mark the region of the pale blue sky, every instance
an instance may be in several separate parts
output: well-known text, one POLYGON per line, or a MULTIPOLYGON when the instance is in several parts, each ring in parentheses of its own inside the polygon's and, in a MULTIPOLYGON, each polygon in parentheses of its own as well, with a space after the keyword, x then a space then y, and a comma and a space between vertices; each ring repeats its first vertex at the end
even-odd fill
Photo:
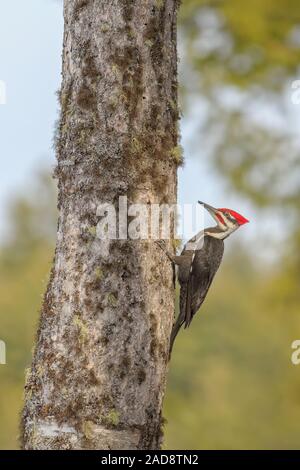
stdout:
POLYGON ((1 165, 0 190, 0 234, 5 226, 5 208, 12 195, 20 188, 26 188, 26 184, 31 185, 33 170, 43 164, 54 164, 52 145, 53 128, 57 113, 57 103, 55 93, 60 84, 60 71, 62 35, 63 30, 62 3, 51 0, 0 0, 0 79, 6 81, 7 105, 0 105, 0 143, 1 165))
MULTIPOLYGON (((50 168, 55 162, 52 146, 54 123, 57 117, 57 103, 55 92, 59 89, 61 76, 61 54, 63 27, 62 2, 55 0, 0 0, 0 80, 6 81, 7 91, 7 105, 0 105, 0 125, 1 133, 0 146, 1 162, 0 191, 0 236, 6 225, 6 217, 5 210, 9 201, 16 192, 29 189, 33 179, 34 171, 44 164, 50 168)), ((194 203, 199 199, 220 207, 231 207, 239 211, 252 221, 243 232, 236 234, 241 240, 245 237, 254 236, 258 229, 257 216, 250 204, 227 194, 222 184, 215 176, 205 159, 205 149, 196 147, 193 143, 198 112, 196 108, 190 115, 182 119, 182 143, 185 149, 186 163, 184 168, 179 171, 179 203, 194 203), (199 158, 189 158, 194 154, 199 154, 199 158)), ((265 220, 266 226, 273 221, 265 220)))

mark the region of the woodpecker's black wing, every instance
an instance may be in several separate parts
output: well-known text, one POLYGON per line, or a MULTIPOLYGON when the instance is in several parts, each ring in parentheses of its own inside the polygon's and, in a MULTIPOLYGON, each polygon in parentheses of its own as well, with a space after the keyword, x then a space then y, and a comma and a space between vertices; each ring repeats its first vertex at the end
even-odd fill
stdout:
POLYGON ((203 246, 200 250, 196 250, 191 267, 190 276, 189 276, 187 292, 187 306, 185 316, 185 327, 189 326, 193 317, 197 312, 205 299, 211 284, 221 262, 224 250, 224 241, 210 236, 205 236, 203 246))
POLYGON ((184 248, 179 258, 178 266, 179 266, 178 278, 180 285, 180 311, 177 319, 173 327, 171 336, 170 353, 172 349, 174 341, 183 323, 185 328, 189 326, 194 316, 204 301, 210 286, 221 262, 224 250, 224 244, 223 240, 207 235, 204 236, 203 245, 200 249, 192 250, 188 250, 184 248))
POLYGON ((184 327, 187 328, 190 324, 194 315, 198 310, 202 304, 206 296, 216 271, 212 273, 210 267, 207 263, 202 263, 202 258, 200 261, 200 266, 196 266, 196 264, 199 260, 195 259, 194 260, 191 266, 191 270, 188 281, 185 288, 183 290, 182 307, 184 311, 184 327), (199 268, 201 268, 201 273, 199 273, 199 268))

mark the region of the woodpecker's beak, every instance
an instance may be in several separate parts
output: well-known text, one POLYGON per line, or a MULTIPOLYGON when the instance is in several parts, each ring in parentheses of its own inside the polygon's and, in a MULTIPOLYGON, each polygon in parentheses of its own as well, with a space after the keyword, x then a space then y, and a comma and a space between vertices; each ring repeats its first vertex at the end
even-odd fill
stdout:
POLYGON ((201 201, 198 201, 199 204, 203 205, 203 206, 210 214, 219 225, 220 221, 217 215, 218 209, 215 208, 201 201))
POLYGON ((223 227, 224 225, 224 223, 222 223, 222 217, 220 221, 219 210, 201 201, 198 201, 199 204, 203 205, 204 208, 209 212, 212 217, 216 222, 218 226, 223 227))

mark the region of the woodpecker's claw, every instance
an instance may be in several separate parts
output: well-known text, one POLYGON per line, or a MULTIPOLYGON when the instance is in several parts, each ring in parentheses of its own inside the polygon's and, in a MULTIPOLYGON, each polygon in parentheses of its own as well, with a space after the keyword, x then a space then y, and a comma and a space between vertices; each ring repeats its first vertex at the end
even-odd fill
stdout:
POLYGON ((166 244, 164 240, 156 240, 155 242, 161 249, 174 266, 175 264, 175 259, 173 255, 169 252, 166 246, 166 244))
POLYGON ((166 249, 166 246, 165 241, 161 240, 156 240, 155 242, 165 253, 166 249))

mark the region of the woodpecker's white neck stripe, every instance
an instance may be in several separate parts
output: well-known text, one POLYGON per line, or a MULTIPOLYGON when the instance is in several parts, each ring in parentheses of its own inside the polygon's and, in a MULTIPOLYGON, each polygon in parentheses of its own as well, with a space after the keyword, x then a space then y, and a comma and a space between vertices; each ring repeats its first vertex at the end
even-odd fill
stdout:
POLYGON ((222 240, 226 238, 238 228, 239 227, 233 226, 231 227, 227 227, 227 229, 223 231, 220 230, 219 232, 211 232, 208 230, 205 231, 205 234, 215 238, 220 239, 222 240))

